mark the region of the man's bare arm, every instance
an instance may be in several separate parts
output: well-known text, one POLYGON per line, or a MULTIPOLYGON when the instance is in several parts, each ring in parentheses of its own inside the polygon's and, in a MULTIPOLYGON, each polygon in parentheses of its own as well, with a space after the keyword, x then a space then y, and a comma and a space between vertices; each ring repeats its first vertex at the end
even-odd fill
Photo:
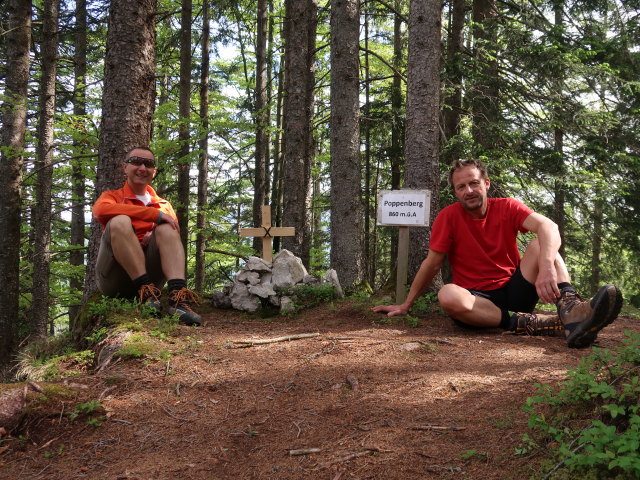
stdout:
POLYGON ((423 261, 412 283, 406 300, 401 305, 394 305, 378 306, 371 309, 375 312, 380 312, 387 313, 387 316, 406 315, 412 306, 417 300, 427 289, 431 283, 434 277, 440 269, 444 260, 446 254, 444 253, 429 250, 427 257, 423 261))
POLYGON ((540 214, 534 212, 527 217, 523 223, 523 227, 537 235, 540 248, 540 252, 538 260, 538 273, 535 284, 538 295, 543 301, 550 303, 554 303, 560 294, 557 284, 558 278, 555 263, 561 243, 561 239, 557 225, 550 219, 540 214))

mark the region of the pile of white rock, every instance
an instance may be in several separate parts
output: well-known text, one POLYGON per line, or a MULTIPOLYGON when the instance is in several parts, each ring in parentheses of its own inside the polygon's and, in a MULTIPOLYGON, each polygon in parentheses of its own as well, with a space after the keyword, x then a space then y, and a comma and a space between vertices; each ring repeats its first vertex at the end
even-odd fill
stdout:
POLYGON ((252 313, 259 311, 264 303, 280 309, 283 314, 295 310, 296 306, 290 297, 283 293, 299 285, 318 285, 329 283, 334 286, 336 296, 342 298, 344 294, 339 282, 336 271, 332 269, 328 270, 324 278, 317 277, 308 273, 300 258, 285 249, 279 252, 274 258, 271 264, 258 257, 250 256, 242 269, 236 276, 234 282, 224 287, 223 291, 214 292, 212 302, 213 306, 217 308, 231 308, 252 313))

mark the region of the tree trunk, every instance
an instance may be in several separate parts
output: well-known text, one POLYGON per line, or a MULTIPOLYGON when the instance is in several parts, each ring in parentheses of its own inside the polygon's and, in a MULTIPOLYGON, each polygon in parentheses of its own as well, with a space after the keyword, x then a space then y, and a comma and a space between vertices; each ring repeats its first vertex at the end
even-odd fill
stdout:
MULTIPOLYGON (((394 69, 391 97, 392 113, 392 122, 390 155, 391 173, 391 190, 401 189, 402 172, 404 163, 404 146, 403 141, 405 134, 405 123, 401 72, 403 63, 403 46, 404 42, 403 25, 404 21, 399 13, 402 5, 401 0, 395 0, 393 52, 394 51, 393 61, 394 69)), ((398 229, 392 228, 390 237, 391 249, 391 273, 389 281, 392 286, 396 284, 396 271, 394 267, 398 254, 398 229)))
POLYGON ((203 5, 202 58, 200 80, 200 117, 202 125, 202 136, 200 140, 200 159, 198 167, 198 183, 196 228, 197 232, 196 239, 195 264, 195 287, 196 291, 202 292, 204 287, 205 273, 205 256, 206 238, 205 234, 207 198, 209 126, 208 116, 209 104, 209 90, 208 85, 209 81, 210 35, 210 14, 209 1, 204 1, 203 5))
MULTIPOLYGON (((74 83, 73 114, 77 118, 86 116, 86 85, 87 63, 87 11, 86 0, 76 0, 74 44, 74 83)), ((85 178, 83 166, 84 162, 79 159, 73 159, 71 163, 72 171, 72 193, 73 203, 71 209, 70 244, 75 247, 70 254, 70 264, 80 270, 84 270, 85 222, 85 178)), ((84 275, 74 273, 70 280, 70 290, 74 293, 81 291, 84 283, 84 275)), ((73 142, 75 154, 90 154, 89 150, 82 139, 76 137, 73 142)), ((72 305, 69 309, 69 320, 70 330, 73 330, 73 323, 80 310, 80 305, 72 305)))
POLYGON ((8 29, 6 33, 7 64, 4 96, 0 121, 1 128, 0 175, 0 273, 3 283, 0 293, 0 368, 10 360, 16 344, 20 292, 19 283, 20 240, 23 154, 26 125, 26 114, 27 90, 29 75, 29 57, 31 33, 31 1, 17 0, 5 0, 8 14, 8 29))
MULTIPOLYGON (((405 187, 412 189, 431 189, 431 222, 435 217, 438 207, 439 177, 439 96, 440 90, 439 63, 441 39, 441 3, 437 0, 413 0, 410 7, 407 100, 406 153, 405 187)), ((411 228, 410 233, 409 276, 411 281, 427 253, 429 236, 425 229, 411 228)))
POLYGON ((359 0, 333 0, 331 12, 331 62, 332 80, 330 90, 331 113, 330 122, 331 164, 331 265, 336 271, 343 287, 349 288, 363 279, 362 250, 363 245, 362 230, 362 205, 360 188, 361 174, 360 170, 359 109, 359 0))
POLYGON ((312 130, 314 90, 315 41, 317 17, 317 0, 286 0, 285 39, 285 93, 283 109, 284 125, 284 162, 283 225, 295 227, 295 236, 283 238, 283 246, 302 259, 305 266, 309 267, 310 251, 310 185, 312 158, 314 154, 312 130))
MULTIPOLYGON (((365 93, 363 113, 364 113, 364 122, 363 126, 364 134, 364 188, 362 194, 362 201, 364 209, 363 256, 363 278, 372 285, 373 281, 372 278, 374 274, 373 265, 374 253, 372 247, 373 234, 372 229, 372 218, 376 218, 375 211, 372 216, 372 198, 374 194, 375 186, 372 189, 371 178, 372 173, 371 158, 371 132, 372 128, 371 115, 371 82, 369 58, 369 16, 368 9, 369 3, 365 4, 364 19, 364 38, 365 46, 364 57, 365 93)), ((356 96, 356 101, 359 108, 359 100, 356 96)), ((358 142, 360 141, 358 134, 358 142)), ((373 229, 375 232, 375 225, 373 229)))
POLYGON ((178 195, 176 210, 180 227, 180 236, 186 253, 188 252, 189 212, 190 200, 189 196, 190 160, 190 119, 191 71, 191 40, 192 0, 182 0, 180 40, 180 71, 179 94, 179 113, 180 119, 179 128, 180 158, 177 163, 178 175, 177 187, 178 195))
MULTIPOLYGON (((272 184, 271 207, 274 226, 282 226, 283 184, 283 177, 282 170, 283 164, 282 141, 282 125, 283 119, 282 111, 283 103, 284 73, 283 69, 284 65, 284 55, 280 55, 280 69, 278 73, 278 86, 276 98, 276 112, 275 116, 276 130, 273 140, 274 145, 273 152, 273 163, 272 184)), ((282 237, 274 237, 273 249, 277 252, 280 250, 281 240, 282 237)))
POLYGON ((35 191, 35 207, 33 217, 34 242, 33 248, 32 302, 30 310, 30 324, 32 337, 46 337, 49 314, 49 293, 51 226, 52 215, 51 211, 52 163, 54 144, 54 121, 56 98, 56 70, 58 39, 58 13, 60 0, 45 0, 43 7, 42 73, 39 100, 39 117, 38 121, 36 159, 37 181, 35 191))
MULTIPOLYGON (((466 0, 453 0, 450 6, 450 24, 447 45, 446 70, 446 81, 449 92, 446 97, 443 113, 443 120, 444 143, 448 142, 453 137, 459 134, 460 130, 459 124, 462 112, 462 67, 461 69, 464 36, 463 35, 466 11, 466 0)), ((460 156, 460 152, 449 148, 443 160, 447 165, 460 156)))
POLYGON ((472 132, 474 141, 479 147, 480 153, 496 149, 499 145, 499 140, 496 136, 495 129, 498 119, 498 64, 495 58, 497 39, 497 15, 495 0, 474 0, 472 11, 474 26, 473 31, 475 64, 476 72, 471 102, 472 106, 473 120, 472 132))
MULTIPOLYGON (((556 154, 556 162, 554 189, 554 202, 553 219, 558 226, 559 232, 561 239, 561 245, 559 249, 559 254, 564 257, 565 253, 565 231, 566 217, 564 208, 565 200, 566 184, 564 179, 566 178, 566 171, 564 153, 564 131, 561 125, 563 125, 563 110, 562 105, 558 104, 554 109, 554 116, 556 120, 556 126, 554 129, 554 151, 556 154)), ((556 29, 562 32, 564 28, 563 11, 564 0, 556 0, 553 5, 556 29)), ((564 74, 559 74, 554 79, 555 94, 560 98, 563 98, 563 90, 564 74)), ((560 33, 559 43, 564 46, 564 40, 560 33)))
POLYGON ((602 196, 602 192, 600 188, 596 188, 595 193, 594 211, 592 215, 593 219, 592 244, 591 267, 591 272, 589 286, 590 290, 590 294, 595 294, 600 284, 602 269, 601 264, 602 244, 604 213, 604 205, 605 201, 602 196))
MULTIPOLYGON (((268 150, 269 138, 267 133, 269 124, 269 111, 267 99, 267 60, 266 55, 268 19, 267 0, 258 0, 257 5, 256 59, 256 80, 254 114, 254 119, 256 126, 255 155, 253 211, 253 220, 254 226, 262 225, 261 210, 262 205, 266 204, 266 197, 268 150)), ((262 248, 262 240, 256 236, 253 241, 253 249, 260 252, 262 248)))
MULTIPOLYGON (((134 2, 126 0, 112 0, 109 9, 109 28, 107 36, 100 142, 96 181, 96 195, 100 195, 104 190, 122 187, 124 177, 121 165, 127 152, 135 146, 149 146, 155 93, 155 24, 156 0, 141 0, 134 2)), ((95 266, 101 232, 99 224, 94 221, 92 225, 88 264, 85 286, 85 297, 96 289, 95 266)))

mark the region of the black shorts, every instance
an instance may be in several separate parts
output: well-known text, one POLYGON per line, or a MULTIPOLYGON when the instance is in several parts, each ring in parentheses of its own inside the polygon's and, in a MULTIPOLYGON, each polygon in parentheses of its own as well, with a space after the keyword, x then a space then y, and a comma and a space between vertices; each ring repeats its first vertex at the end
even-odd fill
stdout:
POLYGON ((519 266, 506 285, 498 289, 490 290, 482 290, 468 289, 473 295, 488 299, 501 309, 513 312, 524 312, 529 313, 533 311, 539 299, 535 286, 526 280, 523 276, 519 266))

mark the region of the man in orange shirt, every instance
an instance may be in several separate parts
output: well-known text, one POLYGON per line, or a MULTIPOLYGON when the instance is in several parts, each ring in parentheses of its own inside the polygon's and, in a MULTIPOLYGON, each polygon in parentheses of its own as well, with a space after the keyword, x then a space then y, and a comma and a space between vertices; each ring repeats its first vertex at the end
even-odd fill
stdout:
POLYGON ((126 179, 123 188, 103 192, 93 207, 94 218, 104 227, 96 265, 98 287, 103 294, 112 297, 137 297, 140 303, 149 306, 159 316, 162 311, 160 288, 167 282, 169 301, 168 314, 177 314, 181 323, 189 325, 201 325, 201 317, 191 309, 191 304, 195 302, 195 294, 186 288, 185 265, 185 253, 180 238, 177 217, 170 203, 158 196, 150 184, 157 173, 154 154, 147 147, 136 147, 127 153, 122 165, 126 179))

